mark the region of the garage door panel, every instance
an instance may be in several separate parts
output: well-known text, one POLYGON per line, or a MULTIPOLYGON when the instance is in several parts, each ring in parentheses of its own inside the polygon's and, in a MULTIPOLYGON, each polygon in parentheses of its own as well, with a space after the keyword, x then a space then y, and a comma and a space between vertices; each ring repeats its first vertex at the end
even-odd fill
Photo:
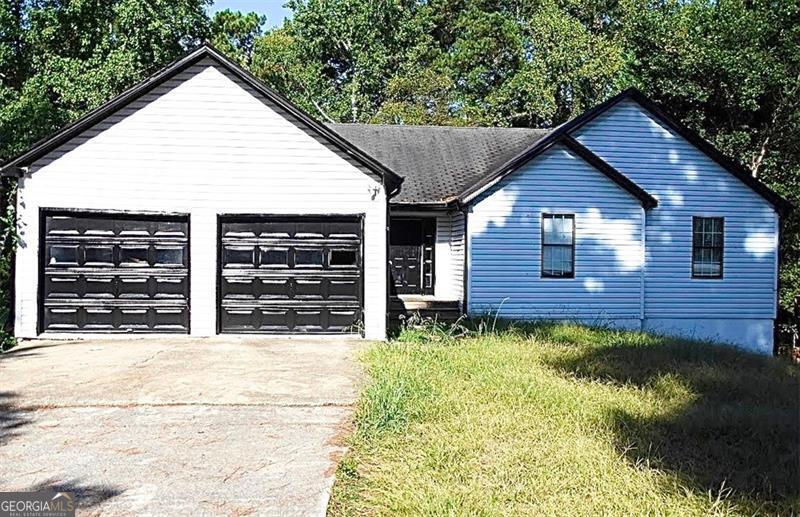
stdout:
POLYGON ((331 333, 353 331, 361 317, 360 308, 354 307, 333 309, 328 306, 314 306, 303 305, 295 307, 279 306, 273 308, 263 307, 222 307, 222 316, 226 324, 225 331, 241 333, 303 333, 316 334, 324 332, 331 333))
POLYGON ((359 291, 360 287, 359 282, 355 279, 332 279, 329 281, 328 288, 329 298, 337 300, 358 300, 360 295, 359 291))
POLYGON ((352 330, 358 326, 362 313, 361 220, 357 217, 342 217, 222 216, 220 223, 220 294, 219 307, 220 331, 225 332, 309 333, 330 333, 352 330))
POLYGON ((252 276, 227 276, 222 279, 221 286, 223 299, 281 299, 285 300, 300 299, 319 299, 348 300, 358 304, 360 296, 360 284, 358 276, 336 276, 332 278, 315 275, 305 275, 294 278, 285 275, 264 277, 252 276))
POLYGON ((181 332, 185 327, 189 317, 188 309, 184 307, 177 307, 173 308, 155 308, 152 312, 154 313, 153 328, 158 331, 171 332, 181 332))
POLYGON ((330 311, 328 315, 329 320, 328 324, 330 328, 344 330, 350 326, 351 326, 353 321, 359 321, 361 316, 359 311, 356 309, 344 310, 340 309, 330 311))
POLYGON ((45 275, 45 285, 46 299, 50 300, 65 298, 93 298, 164 299, 174 299, 183 300, 188 298, 188 276, 153 276, 158 273, 148 273, 140 276, 120 275, 85 274, 49 273, 45 275))
POLYGON ((188 332, 189 314, 188 303, 189 293, 188 218, 176 216, 141 216, 109 214, 45 214, 43 253, 43 290, 41 315, 43 331, 120 332, 188 332))
POLYGON ((69 330, 79 330, 79 322, 78 308, 74 307, 45 307, 44 312, 45 318, 48 323, 48 329, 69 330))
POLYGON ((184 299, 188 300, 189 296, 189 280, 188 276, 155 276, 153 280, 156 284, 154 298, 159 299, 184 299))
POLYGON ((255 286, 259 289, 253 293, 253 297, 263 299, 290 299, 292 290, 292 281, 288 278, 272 278, 261 278, 256 281, 255 286))
POLYGON ((260 331, 281 332, 289 332, 293 325, 293 313, 288 309, 272 310, 260 309, 256 312, 260 318, 253 328, 260 331))

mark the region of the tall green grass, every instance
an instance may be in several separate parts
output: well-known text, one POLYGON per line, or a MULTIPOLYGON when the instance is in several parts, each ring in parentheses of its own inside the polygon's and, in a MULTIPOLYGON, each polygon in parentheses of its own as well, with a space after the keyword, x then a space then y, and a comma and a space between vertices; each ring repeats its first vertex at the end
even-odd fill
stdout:
POLYGON ((800 513, 800 371, 787 363, 709 344, 672 340, 648 334, 561 324, 519 326, 489 320, 482 322, 461 322, 455 327, 430 323, 407 326, 393 343, 375 345, 362 356, 370 377, 356 411, 356 430, 349 441, 351 449, 339 469, 329 512, 334 515, 376 514, 551 515, 739 515, 800 513))

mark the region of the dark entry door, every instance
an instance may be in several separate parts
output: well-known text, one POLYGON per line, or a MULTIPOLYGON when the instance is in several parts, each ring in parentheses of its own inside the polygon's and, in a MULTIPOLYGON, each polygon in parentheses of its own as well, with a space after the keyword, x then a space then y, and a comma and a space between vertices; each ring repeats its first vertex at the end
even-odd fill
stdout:
POLYGON ((347 331, 357 332, 361 321, 363 272, 362 263, 362 225, 360 217, 224 216, 220 219, 219 241, 219 332, 244 333, 336 333, 347 331))
POLYGON ((189 329, 189 224, 186 216, 156 216, 117 214, 58 212, 44 212, 42 220, 40 331, 67 332, 147 332, 186 333, 189 329))
POLYGON ((433 294, 434 268, 435 218, 392 218, 390 229, 390 262, 395 291, 398 294, 433 294))

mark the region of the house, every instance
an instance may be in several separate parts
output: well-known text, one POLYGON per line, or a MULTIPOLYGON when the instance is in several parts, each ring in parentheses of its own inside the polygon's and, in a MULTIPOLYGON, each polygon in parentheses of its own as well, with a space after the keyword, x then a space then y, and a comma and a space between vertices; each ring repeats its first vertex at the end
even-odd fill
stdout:
POLYGON ((791 205, 632 89, 553 130, 321 124, 209 46, 202 47, 5 164, 1 174, 17 176, 20 241, 15 266, 15 333, 20 337, 66 337, 94 333, 186 333, 203 337, 224 333, 308 334, 355 333, 374 340, 386 337, 390 297, 411 305, 454 307, 471 315, 495 313, 504 318, 576 320, 728 342, 771 353, 776 305, 780 217, 791 205))

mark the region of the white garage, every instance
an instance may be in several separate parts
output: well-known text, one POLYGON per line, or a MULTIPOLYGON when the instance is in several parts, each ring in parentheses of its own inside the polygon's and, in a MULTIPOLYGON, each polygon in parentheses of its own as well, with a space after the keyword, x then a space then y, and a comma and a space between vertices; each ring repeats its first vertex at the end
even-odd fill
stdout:
POLYGON ((201 48, 2 167, 19 176, 18 205, 22 237, 16 260, 16 332, 19 337, 52 336, 98 332, 131 333, 182 332, 205 337, 221 332, 312 333, 350 333, 381 339, 385 337, 387 297, 387 202, 399 188, 402 179, 207 46, 201 48), (221 234, 245 221, 251 228, 221 234))

